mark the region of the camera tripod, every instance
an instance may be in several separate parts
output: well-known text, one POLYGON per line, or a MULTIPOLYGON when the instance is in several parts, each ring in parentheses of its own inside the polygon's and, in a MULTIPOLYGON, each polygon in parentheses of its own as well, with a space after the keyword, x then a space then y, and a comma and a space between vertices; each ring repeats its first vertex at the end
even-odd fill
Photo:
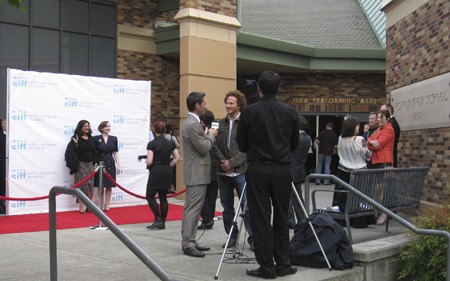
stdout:
MULTIPOLYGON (((218 275, 222 264, 226 253, 228 249, 229 242, 231 238, 231 236, 235 227, 237 227, 237 220, 240 215, 242 219, 243 220, 241 220, 239 229, 238 236, 236 239, 237 243, 238 242, 240 237, 241 232, 245 214, 241 216, 241 209, 243 209, 245 213, 247 207, 247 201, 246 199, 243 208, 241 208, 242 204, 242 201, 245 195, 246 187, 246 183, 245 183, 240 197, 238 205, 238 209, 235 213, 232 223, 226 242, 224 246, 224 250, 222 254, 216 274, 214 278, 216 280, 218 279, 218 275)), ((235 251, 233 258, 234 256, 235 258, 236 252, 235 251)))
MULTIPOLYGON (((329 269, 331 272, 332 268, 328 259, 315 230, 312 224, 309 216, 307 213, 303 203, 297 191, 293 182, 291 182, 292 191, 302 210, 316 240, 323 255, 329 269)), ((233 230, 237 225, 237 219, 241 211, 240 207, 245 193, 246 187, 245 183, 239 202, 239 207, 235 214, 230 231, 228 235, 224 250, 222 254, 216 274, 214 279, 217 280, 227 249, 228 244, 233 230)), ((245 202, 244 212, 247 206, 247 199, 245 202)), ((241 225, 242 227, 242 220, 241 225)))

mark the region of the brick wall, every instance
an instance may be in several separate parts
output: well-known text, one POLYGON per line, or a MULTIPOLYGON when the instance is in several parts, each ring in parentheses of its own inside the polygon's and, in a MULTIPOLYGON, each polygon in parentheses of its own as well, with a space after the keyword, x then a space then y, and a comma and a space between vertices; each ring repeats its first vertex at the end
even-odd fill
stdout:
MULTIPOLYGON (((387 92, 389 97, 392 90, 404 86, 437 76, 450 71, 449 43, 450 33, 449 21, 450 15, 450 2, 446 0, 432 0, 387 29, 387 92)), ((431 168, 426 178, 426 184, 422 199, 429 202, 441 204, 448 203, 450 187, 449 173, 450 161, 450 127, 445 128, 409 131, 402 132, 399 143, 399 166, 427 166, 431 168)))
POLYGON ((386 74, 388 95, 394 89, 433 77, 446 72, 450 71, 450 52, 449 47, 450 29, 449 25, 450 9, 450 2, 447 0, 432 0, 391 27, 387 31, 387 67, 386 74))
POLYGON ((365 112, 378 111, 379 107, 385 100, 385 78, 384 74, 348 74, 342 73, 338 74, 330 73, 322 73, 318 74, 281 74, 282 78, 279 94, 279 99, 284 102, 292 106, 301 112, 321 111, 322 112, 365 112), (336 104, 332 101, 324 104, 312 104, 312 98, 355 98, 356 104, 336 104), (299 103, 298 97, 308 97, 308 103, 299 103), (361 105, 361 101, 367 103, 361 105))
POLYGON ((167 58, 149 54, 118 50, 118 78, 124 79, 152 81, 151 104, 151 122, 158 119, 166 121, 174 126, 176 132, 178 132, 179 117, 179 65, 178 58, 167 58))
MULTIPOLYGON (((178 132, 179 118, 179 62, 177 58, 172 58, 162 57, 152 54, 119 50, 118 49, 117 60, 118 78, 136 80, 148 80, 152 81, 151 105, 151 122, 158 119, 166 121, 174 126, 176 132, 178 132)), ((159 20, 172 21, 177 11, 173 11, 162 13, 158 13, 158 0, 147 1, 139 0, 118 0, 118 24, 144 28, 153 30, 154 21, 159 20)))
MULTIPOLYGON (((299 74, 285 73, 280 73, 281 79, 280 89, 278 94, 279 100, 293 107, 298 111, 303 112, 365 112, 378 111, 380 106, 385 102, 386 95, 385 78, 384 74, 333 73, 303 73, 299 74), (357 105, 347 104, 334 104, 332 102, 313 104, 312 98, 341 98, 356 99, 357 105), (308 102, 299 102, 299 98, 308 98, 308 102), (361 101, 368 103, 365 105, 361 105, 361 101)), ((259 77, 239 76, 237 80, 237 88, 246 95, 248 105, 257 100, 257 94, 256 87, 247 85, 246 80, 255 80, 259 77)))
POLYGON ((187 8, 193 8, 222 15, 230 16, 231 17, 236 17, 236 0, 180 0, 180 9, 187 8))

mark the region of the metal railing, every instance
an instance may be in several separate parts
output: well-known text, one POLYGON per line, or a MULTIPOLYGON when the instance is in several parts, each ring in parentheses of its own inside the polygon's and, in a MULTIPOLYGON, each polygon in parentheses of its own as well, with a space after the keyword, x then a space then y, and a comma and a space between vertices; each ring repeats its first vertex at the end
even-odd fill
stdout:
POLYGON ((406 227, 413 232, 417 234, 439 236, 443 236, 447 237, 447 276, 446 280, 450 281, 450 233, 446 231, 442 230, 424 229, 420 229, 415 226, 398 215, 371 198, 366 195, 334 175, 315 174, 311 174, 306 177, 305 182, 305 208, 308 213, 310 213, 309 205, 310 191, 310 182, 315 179, 327 179, 339 185, 350 192, 366 201, 371 205, 376 208, 381 212, 385 213, 392 219, 398 222, 402 225, 406 227))
MULTIPOLYGON (((57 272, 57 246, 56 223, 56 195, 59 193, 73 195, 87 207, 110 231, 142 261, 160 280, 175 281, 177 279, 173 279, 155 262, 130 238, 121 230, 117 226, 109 217, 105 215, 103 211, 99 208, 81 191, 77 188, 71 188, 58 186, 54 186, 49 193, 49 233, 50 255, 50 281, 57 281, 58 277, 57 272)), ((99 169, 99 172, 102 173, 103 169, 99 169)))

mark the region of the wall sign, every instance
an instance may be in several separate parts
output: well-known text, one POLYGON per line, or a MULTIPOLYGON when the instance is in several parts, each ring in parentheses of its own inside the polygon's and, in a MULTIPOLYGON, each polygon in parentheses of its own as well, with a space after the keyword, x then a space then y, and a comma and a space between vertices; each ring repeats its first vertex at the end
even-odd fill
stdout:
POLYGON ((392 104, 395 110, 394 114, 400 125, 402 130, 416 130, 432 128, 450 127, 450 73, 446 73, 438 76, 403 87, 392 91, 392 104))

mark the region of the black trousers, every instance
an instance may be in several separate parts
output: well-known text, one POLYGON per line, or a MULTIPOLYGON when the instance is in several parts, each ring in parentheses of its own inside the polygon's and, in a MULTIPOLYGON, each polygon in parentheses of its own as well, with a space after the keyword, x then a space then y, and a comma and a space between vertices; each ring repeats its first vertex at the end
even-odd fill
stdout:
POLYGON ((206 224, 212 222, 213 222, 216 207, 216 203, 218 191, 218 184, 217 180, 213 180, 207 186, 206 192, 205 199, 201 212, 202 224, 206 224))
MULTIPOLYGON (((296 196, 292 190, 289 204, 288 217, 288 222, 290 227, 292 228, 302 220, 306 218, 304 213, 296 196), (297 222, 294 220, 297 219, 297 222)), ((302 182, 295 182, 294 185, 297 192, 304 206, 304 199, 303 199, 301 186, 302 182)))
POLYGON ((288 209, 291 192, 291 177, 289 165, 261 162, 250 162, 246 174, 248 204, 249 208, 251 226, 254 234, 255 254, 256 259, 263 271, 272 274, 276 274, 277 268, 282 270, 290 266, 289 256, 288 258, 289 250, 288 209), (273 206, 273 225, 271 224, 272 208, 273 206))

